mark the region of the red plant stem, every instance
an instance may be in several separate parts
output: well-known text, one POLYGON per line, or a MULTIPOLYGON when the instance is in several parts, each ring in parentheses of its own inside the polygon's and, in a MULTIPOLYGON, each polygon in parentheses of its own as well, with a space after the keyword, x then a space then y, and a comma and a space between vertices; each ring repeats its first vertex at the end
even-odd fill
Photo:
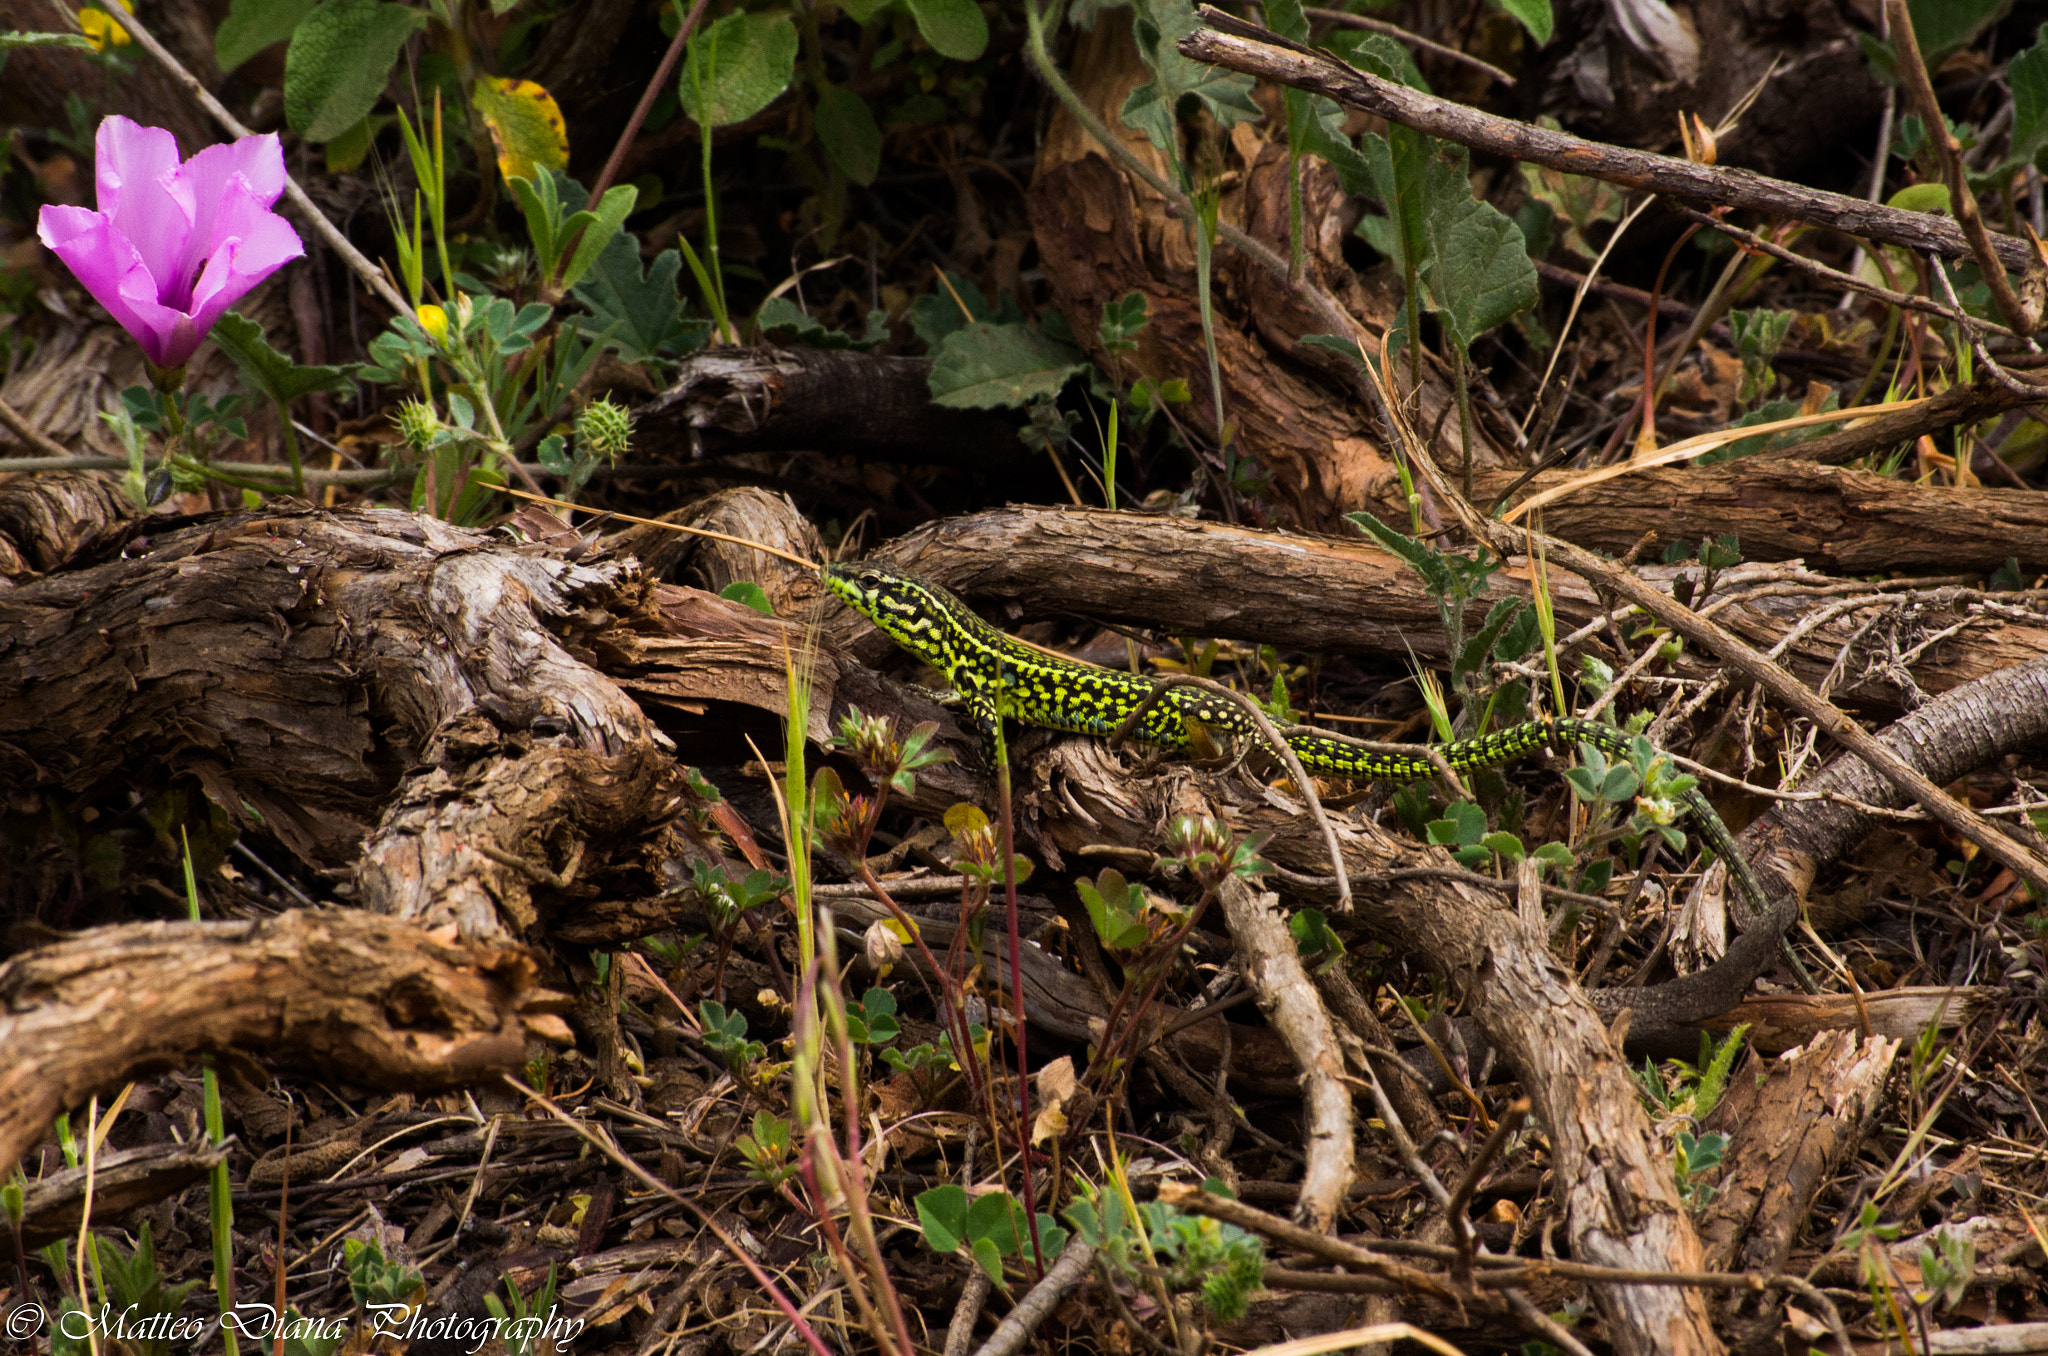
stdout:
POLYGON ((1107 1092, 1108 1071, 1132 1043, 1145 1013, 1153 1003, 1165 978, 1172 968, 1172 958, 1214 897, 1213 886, 1205 892, 1186 920, 1156 951, 1162 963, 1153 976, 1144 994, 1133 1009, 1131 1018, 1121 1033, 1116 1030, 1115 1021, 1129 992, 1129 985, 1120 993, 1104 1027, 1105 1047, 1099 1052, 1102 1083, 1096 1084, 1096 1069, 1091 1067, 1091 1085, 1098 1096, 1107 1092))
POLYGON ((863 854, 853 854, 862 881, 890 912, 900 926, 909 936, 932 973, 931 985, 935 990, 962 1069, 967 1075, 971 1091, 978 1096, 980 1089, 975 1075, 978 1068, 973 1057, 973 1043, 963 1007, 954 1000, 951 968, 942 968, 924 941, 921 930, 880 884, 866 863, 863 854))
POLYGON ((1014 847, 1012 792, 1006 749, 998 738, 997 745, 1001 757, 997 769, 1001 822, 1001 848, 1006 894, 1010 984, 1014 1042, 1019 1083, 1016 1102, 1019 1160, 1024 1190, 1024 1211, 1032 1245, 1033 1264, 1037 1280, 1044 1277, 1045 1261, 1039 1235, 1028 1120, 1029 1088, 1025 1012, 1021 981, 1021 943, 1014 847))
POLYGON ((506 1074, 500 1077, 515 1093, 539 1104, 549 1114, 644 1185, 688 1209, 742 1265, 817 1356, 838 1356, 827 1346, 794 1303, 757 1261, 703 1207, 657 1178, 625 1154, 606 1136, 600 1137, 590 1127, 569 1116, 552 1099, 506 1074))
MULTIPOLYGON (((709 0, 695 0, 695 4, 681 24, 621 134, 589 195, 592 204, 599 200, 617 177, 626 155, 664 85, 672 74, 687 41, 706 9, 709 0)), ((700 135, 710 136, 709 128, 700 128, 700 135)))

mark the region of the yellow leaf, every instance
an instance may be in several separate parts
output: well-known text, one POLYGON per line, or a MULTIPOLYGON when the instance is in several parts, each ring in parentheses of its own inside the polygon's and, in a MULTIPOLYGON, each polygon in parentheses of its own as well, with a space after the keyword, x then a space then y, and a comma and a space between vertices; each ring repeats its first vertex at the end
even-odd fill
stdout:
POLYGON ((495 77, 480 77, 472 88, 472 103, 488 127, 497 150, 499 171, 503 178, 533 178, 539 169, 564 169, 569 161, 565 121, 554 99, 542 86, 532 81, 495 77))

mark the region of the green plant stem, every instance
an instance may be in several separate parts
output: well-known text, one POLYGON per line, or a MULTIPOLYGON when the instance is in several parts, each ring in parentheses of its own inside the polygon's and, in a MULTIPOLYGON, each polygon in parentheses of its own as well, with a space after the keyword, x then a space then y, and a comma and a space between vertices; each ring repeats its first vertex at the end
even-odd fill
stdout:
POLYGON ((1468 502, 1473 496, 1473 458, 1470 440, 1472 428, 1467 367, 1469 359, 1463 345, 1453 342, 1448 346, 1451 350, 1459 422, 1462 471, 1462 491, 1468 502))
POLYGON ((452 267, 446 245, 446 182, 442 103, 439 89, 435 90, 432 157, 435 186, 428 200, 429 213, 433 220, 436 248, 444 283, 443 292, 444 300, 451 304, 455 296, 455 285, 452 267))
MULTIPOLYGON (((233 1211, 228 1167, 225 1159, 215 1164, 210 1174, 209 1195, 213 1274, 218 1312, 225 1318, 234 1313, 232 1233, 233 1211)), ((216 1069, 210 1061, 202 1067, 203 1116, 207 1142, 216 1147, 225 1143, 226 1137, 216 1069)), ((179 826, 188 914, 192 922, 201 921, 195 869, 186 828, 179 826)), ((220 1332, 228 1356, 237 1356, 238 1344, 234 1326, 224 1323, 220 1332)))
POLYGON ((306 483, 297 436, 286 403, 274 402, 279 417, 284 446, 291 469, 295 495, 303 498, 306 492, 306 483))
MULTIPOLYGON (((972 1040, 965 1012, 954 990, 954 981, 950 968, 941 965, 928 948, 920 929, 875 877, 862 854, 848 858, 857 863, 857 872, 861 880, 910 937, 933 976, 932 982, 940 1002, 946 1028, 952 1035, 957 1051, 961 1052, 961 1066, 978 1101, 980 1095, 978 1068, 972 1058, 972 1040)), ((956 931, 956 938, 964 932, 963 927, 956 931)))
MULTIPOLYGON (((1218 347, 1216 341, 1212 294, 1212 262, 1220 203, 1205 193, 1205 199, 1199 206, 1197 217, 1190 223, 1197 257, 1198 304, 1212 393, 1212 411, 1218 448, 1228 446, 1218 347)), ((1232 487, 1222 486, 1226 493, 1232 487)))
POLYGON ((832 1018, 831 1027, 841 1067, 845 1146, 842 1156, 842 1172, 855 1239, 863 1253, 876 1300, 884 1306, 903 1356, 915 1356, 917 1349, 912 1343, 901 1299, 896 1292, 874 1226, 862 1156, 860 1122, 861 1111, 858 1072, 845 1015, 844 995, 837 966, 833 963, 828 991, 832 1018))

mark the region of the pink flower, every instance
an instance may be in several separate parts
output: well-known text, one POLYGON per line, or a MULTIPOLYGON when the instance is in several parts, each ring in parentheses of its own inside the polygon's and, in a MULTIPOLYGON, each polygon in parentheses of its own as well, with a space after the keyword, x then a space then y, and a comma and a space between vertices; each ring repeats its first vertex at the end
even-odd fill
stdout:
POLYGON ((271 209, 285 187, 286 171, 278 139, 273 133, 209 147, 181 164, 173 134, 115 115, 102 120, 96 139, 97 212, 74 206, 43 206, 38 235, 141 346, 150 363, 165 369, 182 368, 223 313, 277 269, 305 252, 297 232, 271 209))

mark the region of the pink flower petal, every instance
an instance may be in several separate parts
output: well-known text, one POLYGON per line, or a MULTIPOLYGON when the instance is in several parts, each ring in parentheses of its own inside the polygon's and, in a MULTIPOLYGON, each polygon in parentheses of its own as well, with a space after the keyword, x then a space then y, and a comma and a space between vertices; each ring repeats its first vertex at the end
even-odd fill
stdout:
POLYGON ((220 206, 231 184, 239 178, 245 191, 261 209, 269 209, 285 191, 286 167, 277 135, 269 134, 207 147, 185 163, 179 173, 181 188, 189 194, 194 210, 192 229, 179 264, 178 278, 193 283, 229 232, 220 226, 220 206))
POLYGON ((176 192, 180 164, 175 138, 165 129, 142 126, 116 114, 103 120, 96 136, 96 176, 99 206, 115 230, 128 239, 158 285, 159 295, 175 288, 191 230, 192 210, 189 197, 176 192))
POLYGON ((283 265, 304 255, 304 245, 290 223, 258 202, 238 175, 222 194, 213 232, 220 240, 193 289, 190 314, 201 335, 210 330, 224 312, 283 265))
POLYGON ((161 364, 162 337, 169 327, 163 309, 156 301, 154 279, 132 244, 113 227, 105 214, 71 206, 44 206, 39 217, 39 238, 67 265, 94 298, 141 343, 150 360, 161 364))

